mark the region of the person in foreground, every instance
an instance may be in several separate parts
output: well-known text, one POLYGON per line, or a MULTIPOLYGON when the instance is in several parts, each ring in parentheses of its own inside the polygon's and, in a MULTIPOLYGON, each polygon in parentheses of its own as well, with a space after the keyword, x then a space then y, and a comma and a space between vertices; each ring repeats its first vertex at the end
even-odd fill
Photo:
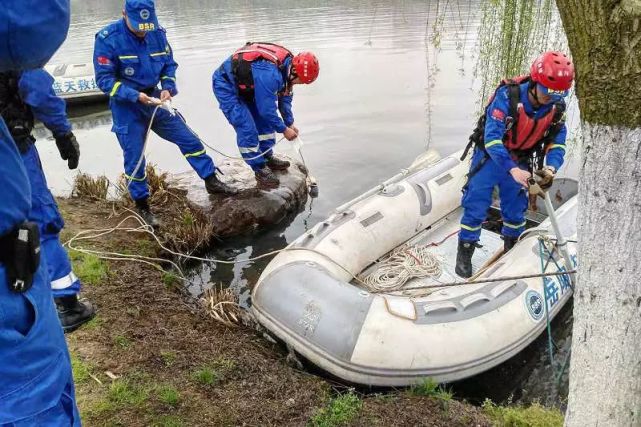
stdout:
POLYGON ((41 242, 42 254, 46 260, 53 293, 60 321, 65 332, 71 332, 91 319, 96 312, 90 302, 81 302, 78 297, 81 287, 80 281, 72 270, 69 258, 59 239, 59 234, 65 224, 53 196, 48 188, 46 179, 32 132, 35 118, 40 120, 53 134, 62 158, 68 161, 69 169, 75 169, 78 165, 80 152, 79 147, 66 115, 65 102, 56 95, 52 87, 54 79, 42 68, 20 72, 8 72, 0 73, 0 112, 21 154, 31 187, 31 209, 28 219, 38 224, 41 242))
MULTIPOLYGON (((0 426, 78 426, 82 423, 76 406, 70 358, 54 306, 46 262, 40 262, 38 226, 27 221, 31 207, 31 189, 20 154, 3 120, 0 117, 0 187, 4 193, 0 207, 0 426)), ((42 67, 65 39, 69 25, 69 0, 47 0, 38 2, 37 14, 33 9, 33 3, 20 0, 5 0, 0 12, 0 72, 21 70, 42 67)))

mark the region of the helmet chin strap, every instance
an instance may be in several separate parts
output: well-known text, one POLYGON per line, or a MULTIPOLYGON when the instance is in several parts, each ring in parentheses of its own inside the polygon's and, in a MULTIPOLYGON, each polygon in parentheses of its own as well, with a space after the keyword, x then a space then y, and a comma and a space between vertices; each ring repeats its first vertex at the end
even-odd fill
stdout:
POLYGON ((530 93, 535 101, 539 106, 544 104, 538 99, 536 88, 536 83, 534 83, 530 85, 529 93, 530 93))

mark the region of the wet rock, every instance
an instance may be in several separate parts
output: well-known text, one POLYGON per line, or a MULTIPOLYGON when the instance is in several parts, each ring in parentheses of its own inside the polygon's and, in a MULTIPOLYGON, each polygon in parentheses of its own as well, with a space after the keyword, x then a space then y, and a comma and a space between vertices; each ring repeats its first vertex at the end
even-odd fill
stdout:
POLYGON ((201 209, 212 222, 217 236, 222 237, 229 237, 251 233, 263 228, 279 223, 289 214, 300 210, 307 200, 307 188, 305 167, 291 158, 287 158, 292 164, 287 171, 275 171, 280 180, 280 185, 276 188, 258 187, 253 172, 243 161, 230 159, 218 164, 224 175, 220 176, 221 180, 239 189, 239 193, 234 196, 210 195, 206 192, 203 181, 191 171, 175 175, 178 187, 187 191, 187 197, 197 208, 201 209))

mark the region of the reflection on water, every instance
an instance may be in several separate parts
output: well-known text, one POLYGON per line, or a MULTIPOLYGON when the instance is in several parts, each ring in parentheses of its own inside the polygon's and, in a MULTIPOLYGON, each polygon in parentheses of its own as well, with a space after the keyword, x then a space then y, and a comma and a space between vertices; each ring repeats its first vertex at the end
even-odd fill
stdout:
MULTIPOLYGON (((294 213, 288 216, 278 225, 255 235, 239 237, 227 242, 222 242, 207 255, 213 259, 234 260, 240 261, 234 264, 206 263, 198 267, 197 271, 193 272, 192 283, 189 289, 190 293, 195 296, 201 295, 205 290, 215 284, 231 287, 240 297, 240 304, 246 307, 251 305, 250 296, 251 288, 257 281, 261 273, 273 256, 269 256, 252 262, 241 262, 248 259, 279 250, 287 246, 285 231, 300 214, 294 213)), ((314 199, 309 199, 307 203, 309 207, 308 216, 314 199)))

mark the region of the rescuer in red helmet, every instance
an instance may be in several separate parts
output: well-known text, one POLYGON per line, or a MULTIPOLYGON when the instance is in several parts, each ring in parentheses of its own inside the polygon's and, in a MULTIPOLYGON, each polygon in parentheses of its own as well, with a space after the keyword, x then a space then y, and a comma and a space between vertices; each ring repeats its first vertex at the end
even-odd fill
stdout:
POLYGON ((236 131, 238 147, 243 158, 254 171, 258 183, 269 186, 276 186, 280 183, 273 170, 286 170, 291 164, 287 161, 278 159, 273 155, 272 148, 276 141, 276 132, 281 133, 290 141, 297 137, 299 131, 294 125, 294 119, 292 111, 292 86, 296 84, 309 84, 315 81, 319 73, 319 61, 312 52, 304 52, 294 55, 284 47, 269 43, 248 43, 232 54, 213 74, 213 91, 226 118, 236 131))
POLYGON ((527 192, 528 180, 534 173, 540 177, 539 183, 544 190, 551 186, 556 172, 564 162, 566 133, 564 100, 572 85, 575 73, 571 60, 562 52, 548 51, 537 57, 530 67, 530 74, 502 81, 490 100, 484 114, 480 117, 463 156, 474 146, 474 151, 467 182, 463 189, 462 206, 464 210, 460 226, 459 241, 455 273, 466 278, 472 275, 472 256, 480 238, 482 225, 485 220, 491 203, 494 187, 498 185, 503 223, 502 230, 505 252, 512 248, 525 227, 525 214, 528 204, 527 192))

